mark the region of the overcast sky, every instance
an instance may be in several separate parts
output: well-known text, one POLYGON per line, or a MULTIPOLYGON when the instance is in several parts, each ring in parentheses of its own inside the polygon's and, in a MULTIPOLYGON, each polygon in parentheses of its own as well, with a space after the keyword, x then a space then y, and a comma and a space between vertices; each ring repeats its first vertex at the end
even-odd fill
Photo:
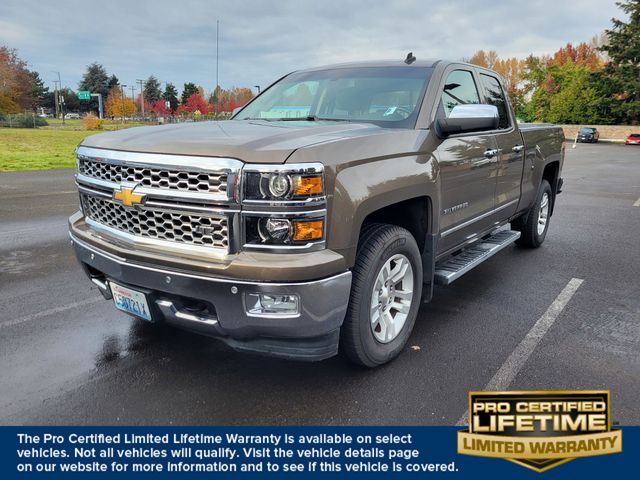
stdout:
POLYGON ((63 85, 76 89, 87 64, 97 61, 127 85, 153 74, 163 82, 173 82, 181 90, 183 82, 192 81, 211 91, 215 85, 216 59, 216 20, 220 21, 219 75, 222 87, 267 85, 284 73, 309 66, 363 59, 403 58, 411 50, 419 58, 439 58, 458 59, 469 56, 478 49, 495 50, 502 56, 551 53, 568 42, 587 41, 610 26, 611 17, 625 18, 612 0, 582 0, 578 2, 557 0, 498 1, 447 0, 278 0, 247 1, 181 0, 111 0, 98 2, 93 0, 0 0, 0 44, 18 49, 21 57, 52 87, 56 71, 60 71, 63 85))

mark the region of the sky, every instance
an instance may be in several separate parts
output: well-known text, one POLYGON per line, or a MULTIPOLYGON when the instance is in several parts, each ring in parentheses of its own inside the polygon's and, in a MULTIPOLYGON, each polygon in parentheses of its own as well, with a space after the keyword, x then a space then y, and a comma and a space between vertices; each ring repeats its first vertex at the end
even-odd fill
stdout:
POLYGON ((613 0, 582 0, 578 2, 562 0, 437 0, 230 0, 110 0, 106 1, 84 0, 1 0, 0 5, 0 44, 17 49, 19 56, 38 72, 50 88, 59 71, 64 85, 76 90, 88 63, 99 62, 123 84, 130 85, 153 74, 162 82, 172 82, 181 90, 184 82, 193 82, 211 91, 216 85, 216 22, 220 21, 219 42, 219 80, 222 87, 265 87, 286 73, 303 68, 346 61, 378 59, 403 59, 410 50, 419 58, 459 59, 471 56, 477 49, 494 50, 502 57, 552 53, 568 42, 587 41, 610 26, 612 17, 625 18, 613 0))

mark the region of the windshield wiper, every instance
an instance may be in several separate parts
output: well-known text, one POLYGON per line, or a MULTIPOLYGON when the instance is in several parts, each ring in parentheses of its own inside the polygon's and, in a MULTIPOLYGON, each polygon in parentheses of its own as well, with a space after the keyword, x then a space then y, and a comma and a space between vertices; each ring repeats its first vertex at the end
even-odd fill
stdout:
POLYGON ((309 115, 304 117, 292 117, 273 119, 276 121, 343 121, 347 122, 350 121, 345 119, 327 118, 322 118, 315 115, 309 115))
POLYGON ((347 122, 351 121, 346 119, 326 118, 322 118, 315 115, 307 115, 309 116, 293 117, 270 118, 254 117, 247 117, 239 119, 241 120, 259 120, 272 122, 279 121, 326 121, 347 122))

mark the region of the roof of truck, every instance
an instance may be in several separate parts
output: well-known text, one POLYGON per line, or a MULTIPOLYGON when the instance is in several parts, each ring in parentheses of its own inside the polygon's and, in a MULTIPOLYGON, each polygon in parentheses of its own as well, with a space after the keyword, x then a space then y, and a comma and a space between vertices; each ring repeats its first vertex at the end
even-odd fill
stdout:
POLYGON ((438 63, 443 62, 443 60, 425 59, 427 60, 417 60, 411 64, 407 64, 402 60, 388 60, 366 61, 351 62, 332 64, 315 67, 299 70, 304 72, 341 68, 351 68, 374 67, 398 67, 400 66, 409 68, 418 67, 433 67, 438 63))

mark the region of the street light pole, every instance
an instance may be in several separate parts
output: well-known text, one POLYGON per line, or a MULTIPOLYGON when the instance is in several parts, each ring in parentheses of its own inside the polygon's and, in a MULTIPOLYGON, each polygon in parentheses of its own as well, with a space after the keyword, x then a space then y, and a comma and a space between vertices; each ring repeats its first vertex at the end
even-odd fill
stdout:
POLYGON ((260 86, 261 85, 256 85, 253 87, 257 89, 257 93, 260 94, 261 91, 260 86))

